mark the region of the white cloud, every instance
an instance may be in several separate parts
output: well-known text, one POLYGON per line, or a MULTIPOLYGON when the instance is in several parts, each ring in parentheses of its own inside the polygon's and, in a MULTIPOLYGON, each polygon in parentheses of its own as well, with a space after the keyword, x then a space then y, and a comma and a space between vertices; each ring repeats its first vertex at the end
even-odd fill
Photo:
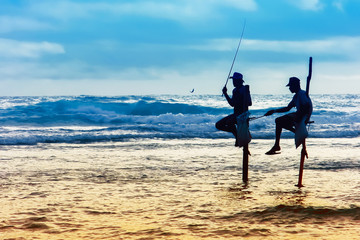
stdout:
POLYGON ((121 2, 104 2, 100 1, 96 2, 55 1, 35 1, 31 2, 30 11, 35 12, 39 15, 45 15, 49 17, 67 20, 73 18, 84 18, 91 17, 94 12, 102 12, 108 14, 113 14, 114 16, 129 15, 138 15, 150 17, 169 19, 179 21, 188 21, 191 19, 199 19, 209 17, 218 12, 219 7, 228 7, 244 11, 254 11, 258 9, 255 0, 175 0, 169 1, 161 0, 153 1, 135 1, 123 3, 121 2))
POLYGON ((49 24, 32 19, 21 17, 4 16, 0 16, 0 33, 6 33, 15 31, 32 30, 45 30, 53 28, 49 25, 49 24))
POLYGON ((324 4, 319 0, 289 0, 290 3, 294 5, 303 10, 318 11, 323 9, 324 8, 324 4))
MULTIPOLYGON (((76 95, 83 94, 106 95, 149 94, 187 94, 192 88, 196 89, 197 94, 220 94, 229 70, 229 61, 210 60, 206 61, 193 62, 183 65, 178 65, 170 68, 154 67, 134 67, 122 69, 94 66, 81 62, 51 63, 42 63, 35 61, 1 62, 0 67, 0 95, 76 95)), ((291 94, 285 86, 290 76, 296 76, 301 79, 303 88, 307 73, 307 62, 305 58, 303 62, 267 62, 255 63, 248 61, 242 62, 241 71, 245 77, 246 84, 250 84, 252 93, 271 94, 291 94)), ((360 89, 359 84, 360 76, 359 61, 348 62, 334 61, 321 62, 315 57, 313 65, 313 77, 311 85, 311 94, 320 93, 351 93, 358 94, 360 89)))
MULTIPOLYGON (((257 10, 257 3, 254 1, 256 0, 212 0, 214 1, 209 1, 209 2, 214 4, 215 7, 223 5, 236 8, 240 10, 251 11, 253 11, 257 10)), ((208 3, 208 1, 204 0, 198 0, 204 4, 208 3)))
MULTIPOLYGON (((238 44, 239 39, 227 38, 223 38, 221 39, 214 39, 210 40, 206 43, 205 43, 198 45, 191 45, 187 47, 187 48, 195 50, 206 51, 233 51, 238 44)), ((243 38, 242 42, 244 40, 243 38)))
POLYGON ((360 37, 334 37, 330 38, 321 40, 295 41, 274 41, 252 40, 244 40, 244 48, 248 50, 259 50, 279 52, 295 53, 299 53, 320 54, 327 55, 334 54, 347 57, 354 58, 360 58, 360 37))
MULTIPOLYGON (((229 65, 229 62, 210 62, 198 65, 194 63, 185 68, 197 68, 197 71, 191 71, 191 74, 183 74, 189 70, 179 66, 172 68, 134 68, 109 72, 109 69, 100 69, 94 74, 89 74, 82 72, 87 68, 80 63, 69 63, 58 68, 34 63, 17 63, 19 64, 8 63, 6 67, 0 66, 0 85, 0 95, 77 95, 82 94, 105 95, 152 94, 186 94, 195 87, 197 94, 221 94, 221 90, 225 82, 229 65), (55 79, 51 76, 60 76, 60 78, 55 79), (151 79, 143 78, 150 75, 151 79)), ((285 86, 290 76, 300 77, 303 88, 307 74, 307 61, 300 63, 268 63, 254 64, 247 61, 242 67, 246 83, 251 85, 251 93, 272 94, 291 94, 285 86)), ((345 63, 341 62, 321 62, 315 61, 313 67, 313 75, 310 94, 339 93, 346 93, 359 94, 360 71, 358 67, 360 62, 345 63)))
POLYGON ((45 54, 60 54, 65 53, 63 46, 59 44, 47 42, 29 42, 13 40, 8 39, 0 38, 0 57, 9 57, 32 58, 37 58, 45 54))
POLYGON ((341 11, 344 11, 344 5, 343 7, 344 1, 345 0, 337 0, 333 1, 332 5, 336 8, 341 11))
MULTIPOLYGON (((250 39, 243 39, 241 44, 241 49, 249 51, 265 51, 289 53, 300 53, 319 54, 328 55, 333 54, 353 58, 360 58, 360 36, 358 37, 336 37, 319 40, 295 41, 262 40, 250 39)), ((189 46, 189 49, 209 51, 233 51, 237 45, 239 40, 237 39, 227 39, 213 39, 204 44, 189 46)))

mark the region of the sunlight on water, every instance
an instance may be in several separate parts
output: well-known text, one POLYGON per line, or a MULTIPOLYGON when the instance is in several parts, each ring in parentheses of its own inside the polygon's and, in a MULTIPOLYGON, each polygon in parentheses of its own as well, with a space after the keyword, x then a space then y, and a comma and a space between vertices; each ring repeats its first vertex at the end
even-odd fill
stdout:
POLYGON ((316 238, 337 239, 356 239, 360 233, 360 192, 359 151, 360 138, 347 139, 308 139, 309 159, 305 162, 304 181, 305 188, 296 188, 300 149, 295 150, 293 140, 284 140, 282 154, 273 156, 263 155, 273 142, 269 140, 253 140, 250 145, 251 156, 249 170, 249 184, 241 182, 241 150, 233 147, 233 141, 224 139, 148 140, 111 143, 75 144, 40 144, 36 146, 0 146, 0 160, 2 167, 0 174, 1 191, 0 196, 0 233, 3 239, 182 239, 243 239, 312 239, 316 238))

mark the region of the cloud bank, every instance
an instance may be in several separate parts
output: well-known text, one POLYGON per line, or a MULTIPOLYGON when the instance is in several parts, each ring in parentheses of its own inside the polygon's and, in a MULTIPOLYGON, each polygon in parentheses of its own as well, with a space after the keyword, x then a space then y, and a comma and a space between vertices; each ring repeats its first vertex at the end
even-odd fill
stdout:
POLYGON ((15 58, 38 58, 46 54, 61 54, 65 53, 64 47, 59 44, 47 42, 46 41, 42 42, 32 42, 20 41, 8 39, 0 38, 0 57, 2 58, 6 57, 15 58))
MULTIPOLYGON (((360 36, 353 37, 347 36, 338 36, 340 37, 335 37, 317 40, 294 41, 272 40, 248 39, 242 39, 241 48, 244 51, 261 51, 285 53, 295 53, 301 54, 306 53, 310 54, 337 55, 353 59, 360 59, 360 36)), ((212 39, 203 44, 197 45, 191 45, 187 47, 190 49, 204 51, 234 51, 240 39, 226 38, 224 39, 212 39)))
POLYGON ((148 1, 108 1, 80 2, 81 1, 57 1, 29 1, 30 6, 29 11, 34 14, 63 20, 68 20, 74 18, 91 18, 97 13, 106 13, 115 16, 132 15, 145 16, 155 18, 160 18, 178 21, 182 22, 202 18, 212 17, 213 14, 218 13, 221 8, 226 7, 243 11, 256 11, 258 7, 255 0, 176 0, 168 1, 164 0, 148 1))

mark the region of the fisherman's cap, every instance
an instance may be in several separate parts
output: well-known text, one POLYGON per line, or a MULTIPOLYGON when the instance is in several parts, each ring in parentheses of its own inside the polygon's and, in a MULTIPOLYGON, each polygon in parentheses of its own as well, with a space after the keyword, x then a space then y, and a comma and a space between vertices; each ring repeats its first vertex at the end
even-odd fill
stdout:
POLYGON ((285 86, 287 87, 291 85, 299 85, 300 83, 300 79, 299 79, 296 77, 292 77, 290 78, 289 79, 289 83, 285 86))
POLYGON ((229 78, 237 80, 242 80, 244 83, 243 76, 241 73, 235 72, 234 72, 233 76, 229 78))

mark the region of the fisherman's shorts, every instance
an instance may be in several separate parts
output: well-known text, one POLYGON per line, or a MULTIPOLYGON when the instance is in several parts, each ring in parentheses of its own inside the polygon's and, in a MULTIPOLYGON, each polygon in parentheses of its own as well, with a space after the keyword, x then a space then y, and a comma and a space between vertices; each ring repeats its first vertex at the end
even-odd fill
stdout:
POLYGON ((277 118, 275 119, 276 125, 291 131, 294 131, 295 121, 296 118, 296 114, 297 113, 293 112, 277 118))

